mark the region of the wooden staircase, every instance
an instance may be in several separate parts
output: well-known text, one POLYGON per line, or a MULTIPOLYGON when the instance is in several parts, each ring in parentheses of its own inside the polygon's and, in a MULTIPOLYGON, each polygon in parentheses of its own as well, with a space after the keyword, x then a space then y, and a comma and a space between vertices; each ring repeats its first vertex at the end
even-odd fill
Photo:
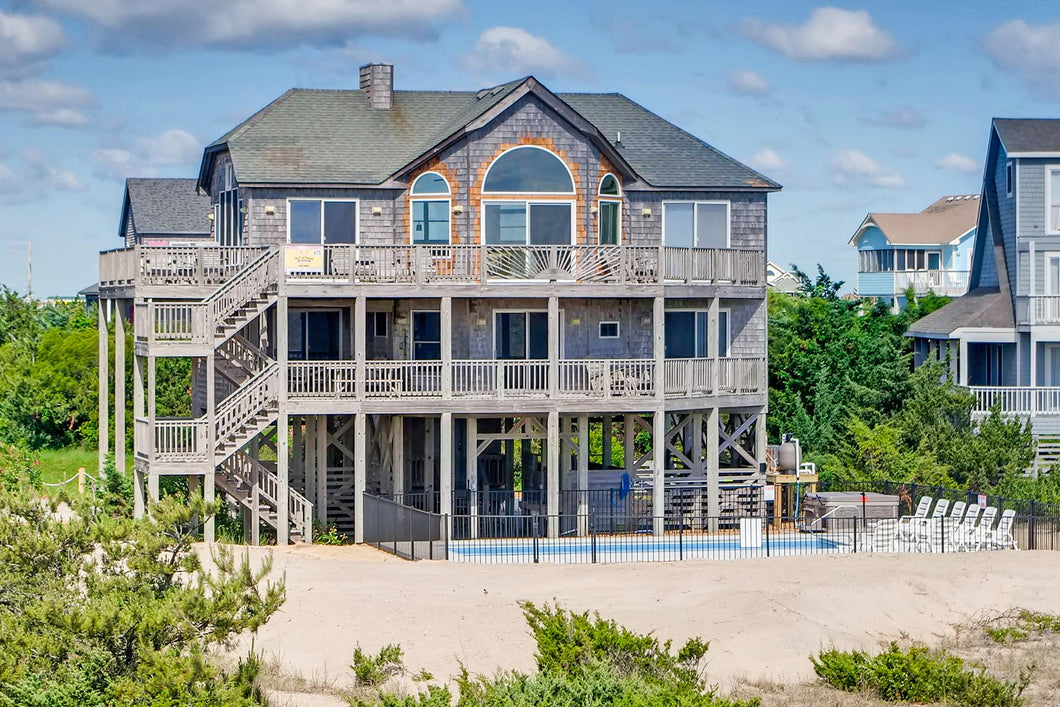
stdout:
MULTIPOLYGON (((215 485, 243 507, 258 511, 260 519, 274 529, 278 529, 278 492, 279 480, 272 471, 245 453, 237 451, 220 464, 215 476, 215 485)), ((312 542, 313 506, 305 497, 289 488, 288 497, 288 522, 291 542, 312 542)))

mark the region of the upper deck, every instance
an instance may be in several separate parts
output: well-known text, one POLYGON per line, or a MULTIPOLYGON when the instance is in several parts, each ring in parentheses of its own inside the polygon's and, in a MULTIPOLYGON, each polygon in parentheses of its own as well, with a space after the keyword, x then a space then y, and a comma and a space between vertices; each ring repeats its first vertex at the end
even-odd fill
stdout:
MULTIPOLYGON (((765 255, 762 250, 580 245, 535 246, 517 245, 390 245, 386 246, 328 245, 308 249, 286 248, 281 272, 289 296, 335 296, 349 293, 349 286, 367 286, 372 296, 388 297, 416 295, 437 296, 467 291, 468 296, 482 296, 491 292, 527 296, 563 293, 580 297, 605 296, 699 296, 762 297, 765 284, 765 255), (705 293, 703 287, 715 288, 705 293)), ((192 246, 140 246, 103 252, 100 256, 100 290, 104 297, 200 299, 237 275, 266 249, 205 244, 192 246)))

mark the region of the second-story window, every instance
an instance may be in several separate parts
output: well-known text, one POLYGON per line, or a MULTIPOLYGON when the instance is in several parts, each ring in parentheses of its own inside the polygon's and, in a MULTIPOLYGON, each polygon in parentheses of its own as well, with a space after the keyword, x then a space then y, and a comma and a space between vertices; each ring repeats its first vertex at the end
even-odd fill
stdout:
POLYGON ((534 146, 520 146, 505 152, 491 164, 483 181, 483 235, 485 243, 512 245, 570 245, 574 240, 574 184, 570 171, 558 156, 547 150, 534 146))
POLYGON ((1060 167, 1049 167, 1046 172, 1047 230, 1051 233, 1060 233, 1060 167))
POLYGON ((428 172, 418 177, 413 184, 411 191, 411 236, 413 244, 448 244, 450 240, 450 188, 444 177, 434 172, 428 172))
POLYGON ((294 244, 356 244, 358 202, 353 200, 289 199, 288 204, 288 242, 294 244))
POLYGON ((599 245, 619 245, 621 241, 621 189, 617 178, 612 174, 606 174, 600 182, 597 221, 599 245))
POLYGON ((242 245, 243 207, 243 202, 240 197, 233 166, 230 162, 226 162, 224 166, 221 181, 222 190, 218 194, 217 201, 214 206, 214 216, 215 238, 219 245, 234 246, 242 245))
POLYGON ((726 201, 697 201, 693 202, 663 202, 663 229, 664 245, 673 247, 698 248, 728 248, 730 232, 730 203, 726 201))

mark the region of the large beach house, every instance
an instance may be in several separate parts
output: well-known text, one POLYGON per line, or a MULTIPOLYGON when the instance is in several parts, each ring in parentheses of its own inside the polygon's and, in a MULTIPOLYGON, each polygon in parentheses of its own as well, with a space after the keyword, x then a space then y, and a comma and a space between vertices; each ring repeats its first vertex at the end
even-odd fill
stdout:
POLYGON ((995 119, 991 124, 982 193, 978 201, 978 224, 968 293, 915 323, 908 333, 915 338, 917 364, 932 358, 949 364, 956 380, 976 393, 980 415, 999 405, 1003 412, 1029 417, 1038 442, 1039 464, 1050 464, 1060 459, 1060 119, 995 119))
MULTIPOLYGON (((677 504, 713 520, 761 503, 766 440, 766 197, 780 186, 620 94, 555 94, 531 76, 478 91, 394 91, 392 65, 362 66, 359 90, 290 90, 205 148, 194 191, 181 180, 130 183, 122 229, 125 247, 100 254, 100 306, 115 316, 115 446, 119 461, 124 453, 124 323, 131 321, 137 513, 165 475, 182 475, 211 498, 218 489, 242 507, 249 542, 271 526, 279 543, 310 540, 313 520, 364 539, 367 525, 362 493, 389 495, 446 516, 540 514, 549 535, 584 531, 591 489, 636 489, 648 500, 653 532, 660 533, 677 504), (192 358, 192 418, 166 420, 156 414, 157 364, 161 357, 192 358), (128 224, 137 222, 137 209, 196 208, 195 191, 204 196, 209 233, 137 238, 128 224)), ((200 214, 153 214, 154 223, 198 223, 200 214)), ((101 360, 108 360, 108 331, 101 327, 101 360)), ((101 392, 111 385, 102 365, 101 392)))

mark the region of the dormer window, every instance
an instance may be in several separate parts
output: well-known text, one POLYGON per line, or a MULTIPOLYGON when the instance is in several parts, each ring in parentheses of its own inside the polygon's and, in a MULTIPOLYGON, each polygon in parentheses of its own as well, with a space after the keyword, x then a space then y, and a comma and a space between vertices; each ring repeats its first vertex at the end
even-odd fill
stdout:
POLYGON ((413 244, 450 244, 450 188, 448 182, 442 175, 435 172, 428 172, 421 175, 414 181, 411 191, 411 239, 413 244))
POLYGON ((601 180, 598 192, 597 232, 599 245, 621 245, 621 189, 618 179, 612 174, 606 174, 601 180))

